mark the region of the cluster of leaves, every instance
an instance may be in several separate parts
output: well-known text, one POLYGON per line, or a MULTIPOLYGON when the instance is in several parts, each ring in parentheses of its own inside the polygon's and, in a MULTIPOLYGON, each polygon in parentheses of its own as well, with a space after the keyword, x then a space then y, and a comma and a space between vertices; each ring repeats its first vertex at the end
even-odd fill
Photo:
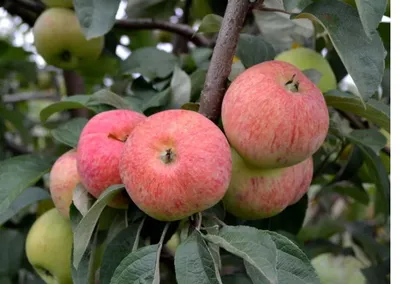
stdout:
MULTIPOLYGON (((303 45, 325 53, 339 81, 350 74, 358 90, 352 93, 341 88, 323 94, 330 109, 331 124, 328 137, 323 146, 314 156, 315 169, 312 186, 308 195, 275 217, 256 221, 240 220, 224 212, 221 204, 189 219, 169 224, 152 219, 141 212, 132 204, 128 210, 111 209, 105 205, 117 193, 124 190, 120 184, 108 188, 97 201, 87 199, 89 210, 82 215, 77 204, 71 206, 71 224, 74 232, 73 265, 73 283, 86 283, 94 274, 94 259, 100 257, 99 274, 100 283, 199 283, 321 283, 311 264, 318 268, 319 256, 349 257, 362 263, 358 268, 370 284, 388 282, 390 201, 390 155, 383 149, 389 145, 386 135, 390 132, 390 93, 388 80, 390 73, 390 59, 388 55, 390 44, 390 23, 380 22, 386 7, 386 0, 358 1, 352 6, 338 0, 266 0, 265 7, 287 10, 291 15, 254 10, 249 14, 235 53, 239 61, 233 63, 230 81, 247 68, 264 61, 271 60, 281 51, 296 45, 303 45), (174 234, 179 236, 180 244, 175 253, 164 245, 174 234)), ((173 54, 156 48, 162 42, 173 42, 174 38, 163 33, 151 31, 129 31, 113 28, 119 1, 94 1, 74 0, 74 6, 87 38, 106 34, 106 49, 97 63, 78 71, 86 81, 86 93, 65 97, 55 103, 47 101, 33 114, 30 102, 0 103, 1 155, 0 160, 0 233, 4 248, 0 252, 0 267, 0 283, 8 283, 24 274, 25 279, 34 279, 32 271, 24 256, 24 242, 27 231, 36 217, 35 205, 49 199, 47 174, 56 158, 68 149, 76 146, 78 138, 88 118, 69 118, 68 111, 85 108, 92 115, 110 109, 131 109, 149 115, 165 109, 178 108, 197 110, 212 52, 208 47, 192 47, 187 54, 173 54), (115 55, 122 37, 129 37, 129 43, 124 46, 132 52, 124 61, 115 55), (10 146, 10 142, 26 148, 32 153, 14 156, 18 149, 10 146), (45 135, 34 137, 35 126, 45 131, 45 135), (105 89, 103 78, 112 79, 112 85, 105 89)), ((0 68, 2 93, 13 93, 30 89, 35 81, 35 64, 29 60, 29 53, 4 40, 0 46, 2 58, 0 68)), ((219 30, 227 1, 192 0, 188 25, 199 25, 198 32, 207 35, 210 41, 219 30)), ((144 1, 130 0, 125 11, 130 18, 149 17, 168 20, 177 8, 184 8, 183 1, 159 0, 144 1)), ((310 72, 312 81, 319 79, 310 72)))

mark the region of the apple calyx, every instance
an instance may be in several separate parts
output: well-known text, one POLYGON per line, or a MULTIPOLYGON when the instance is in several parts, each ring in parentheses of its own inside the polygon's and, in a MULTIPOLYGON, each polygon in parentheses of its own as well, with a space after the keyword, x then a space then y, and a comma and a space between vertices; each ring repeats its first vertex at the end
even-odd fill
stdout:
POLYGON ((175 159, 176 154, 173 152, 172 148, 170 148, 164 151, 160 154, 160 159, 165 163, 163 164, 168 164, 172 163, 175 159))
POLYGON ((291 79, 287 82, 285 84, 285 88, 291 92, 298 92, 299 90, 299 81, 295 80, 296 74, 294 74, 291 79))

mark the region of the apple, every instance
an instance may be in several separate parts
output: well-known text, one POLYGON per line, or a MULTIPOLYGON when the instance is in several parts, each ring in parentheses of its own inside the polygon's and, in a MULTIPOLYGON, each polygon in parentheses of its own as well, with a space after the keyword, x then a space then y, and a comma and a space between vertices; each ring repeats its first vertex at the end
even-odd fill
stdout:
POLYGON ((41 278, 48 284, 72 284, 71 271, 71 255, 73 234, 69 221, 60 214, 56 208, 53 208, 42 215, 37 219, 30 229, 28 233, 25 245, 26 256, 29 262, 41 278))
POLYGON ((232 163, 230 149, 227 139, 219 128, 204 116, 196 112, 188 110, 175 110, 163 111, 148 117, 146 121, 137 126, 127 139, 121 156, 120 167, 121 178, 131 199, 141 210, 155 219, 162 221, 173 221, 182 219, 196 213, 207 209, 213 206, 221 200, 227 190, 231 176, 232 163))
MULTIPOLYGON (((91 195, 97 198, 110 186, 116 184, 121 184, 122 182, 119 172, 119 161, 125 141, 129 135, 140 123, 146 119, 144 115, 134 111, 128 110, 113 110, 100 113, 91 118, 82 130, 78 143, 77 150, 77 167, 81 182, 91 195)), ((109 205, 118 208, 126 208, 129 200, 125 195, 119 193, 109 205)))
POLYGON ((322 75, 320 80, 317 85, 323 93, 333 89, 337 89, 337 82, 336 77, 328 61, 319 53, 312 49, 303 47, 300 47, 292 49, 283 52, 279 54, 274 59, 292 64, 298 68, 302 70, 310 69, 314 69, 318 71, 322 75))
POLYGON ((73 6, 73 0, 42 0, 43 3, 48 7, 55 7, 72 8, 73 6))
POLYGON ((72 202, 73 191, 79 183, 80 179, 77 168, 77 153, 75 149, 72 149, 62 155, 57 159, 52 168, 50 172, 50 186, 49 186, 52 199, 56 207, 63 216, 69 218, 69 209, 72 202))
POLYGON ((79 68, 79 64, 95 61, 100 55, 104 45, 104 36, 99 37, 87 40, 82 31, 77 17, 72 10, 65 8, 51 8, 44 11, 38 18, 35 23, 33 28, 34 42, 37 51, 48 64, 58 67, 62 69, 70 70, 79 68))
POLYGON ((232 147, 250 164, 264 168, 279 168, 294 165, 308 158, 318 150, 326 138, 329 125, 329 117, 327 105, 321 92, 315 84, 311 81, 296 67, 288 63, 280 61, 268 61, 250 67, 233 80, 226 93, 223 100, 221 117, 225 133, 232 147))
POLYGON ((298 164, 286 168, 270 169, 263 169, 255 167, 246 163, 234 149, 232 149, 232 178, 228 190, 223 199, 223 203, 225 207, 226 211, 237 217, 248 220, 253 220, 267 218, 276 215, 282 211, 288 206, 295 203, 307 192, 311 182, 313 173, 313 164, 312 157, 298 164))

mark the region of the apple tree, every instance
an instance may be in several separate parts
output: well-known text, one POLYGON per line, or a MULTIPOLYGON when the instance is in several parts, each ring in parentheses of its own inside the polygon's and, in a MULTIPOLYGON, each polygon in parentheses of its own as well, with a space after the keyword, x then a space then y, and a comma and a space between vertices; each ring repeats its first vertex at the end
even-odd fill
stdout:
POLYGON ((0 14, 0 241, 0 283, 179 283, 285 283, 390 283, 390 0, 124 0, 120 1, 50 0, 2 0, 0 14))

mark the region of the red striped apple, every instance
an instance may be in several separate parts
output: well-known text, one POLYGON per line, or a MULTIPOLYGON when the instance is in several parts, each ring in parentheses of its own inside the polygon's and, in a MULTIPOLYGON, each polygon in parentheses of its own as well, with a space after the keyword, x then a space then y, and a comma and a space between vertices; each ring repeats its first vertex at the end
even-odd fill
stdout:
POLYGON ((77 153, 75 149, 73 149, 60 156, 54 164, 50 172, 49 182, 49 186, 52 199, 55 206, 62 216, 69 218, 69 209, 72 202, 73 192, 76 187, 80 181, 80 178, 77 169, 77 153))
POLYGON ((270 169, 263 169, 255 167, 246 163, 234 149, 232 149, 232 161, 233 165, 232 172, 232 178, 227 192, 224 197, 223 202, 226 210, 233 215, 248 220, 253 220, 267 218, 276 215, 282 211, 288 206, 295 203, 307 192, 311 182, 313 173, 313 162, 311 157, 298 164, 286 168, 270 169))
POLYGON ((219 128, 208 119, 197 112, 186 110, 167 110, 152 115, 143 123, 137 126, 131 134, 125 144, 120 163, 120 171, 123 182, 129 195, 135 204, 144 212, 154 218, 163 221, 172 221, 182 219, 196 213, 210 208, 222 199, 228 187, 231 176, 232 161, 230 149, 227 139, 219 128))
MULTIPOLYGON (((124 144, 128 136, 136 126, 146 119, 145 115, 129 110, 113 110, 100 113, 91 118, 82 131, 79 140, 77 148, 77 164, 78 172, 81 178, 81 182, 91 195, 98 198, 102 192, 112 185, 122 183, 118 168, 120 158, 124 144)), ((126 208, 129 199, 121 194, 116 196, 110 206, 120 208, 126 208)))
POLYGON ((329 118, 327 106, 322 93, 315 84, 311 81, 296 67, 288 63, 280 61, 267 61, 251 67, 242 73, 232 82, 225 95, 222 106, 222 120, 225 133, 230 143, 240 155, 249 163, 262 168, 279 168, 294 165, 308 158, 319 149, 326 137, 329 125, 329 118))

